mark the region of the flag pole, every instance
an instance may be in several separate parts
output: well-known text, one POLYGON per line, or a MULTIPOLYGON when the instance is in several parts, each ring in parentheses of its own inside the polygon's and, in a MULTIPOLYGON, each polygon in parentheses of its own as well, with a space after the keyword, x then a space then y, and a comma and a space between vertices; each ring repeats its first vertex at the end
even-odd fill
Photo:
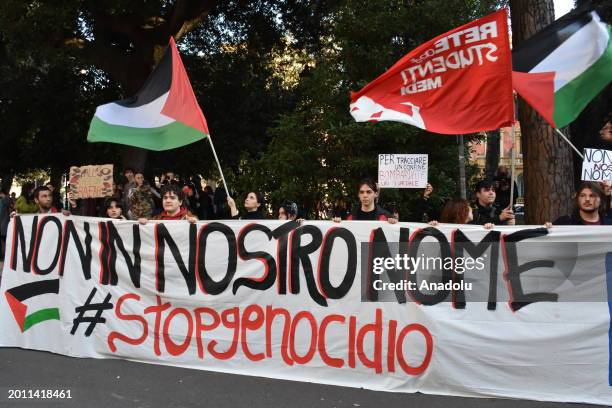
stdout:
POLYGON ((467 198, 466 185, 465 160, 464 139, 463 134, 457 136, 458 148, 459 173, 459 179, 461 198, 465 199, 467 198))
POLYGON ((511 155, 511 177, 510 196, 510 200, 509 205, 512 210, 515 210, 513 205, 514 201, 514 197, 515 191, 514 192, 515 180, 515 154, 516 150, 515 127, 515 121, 513 121, 511 128, 511 137, 513 145, 511 155))
POLYGON ((569 139, 557 128, 554 128, 554 129, 570 146, 576 152, 580 158, 584 160, 584 156, 583 155, 569 139))
POLYGON ((207 139, 208 139, 212 149, 213 154, 219 170, 226 193, 229 198, 230 194, 230 191, 224 176, 215 148, 210 135, 208 135, 207 139))
POLYGON ((510 200, 509 205, 512 211, 514 211, 514 198, 515 190, 514 192, 515 180, 515 168, 516 140, 515 136, 516 136, 515 128, 516 122, 518 115, 518 109, 517 96, 513 92, 513 120, 511 126, 512 151, 511 154, 511 171, 510 200))

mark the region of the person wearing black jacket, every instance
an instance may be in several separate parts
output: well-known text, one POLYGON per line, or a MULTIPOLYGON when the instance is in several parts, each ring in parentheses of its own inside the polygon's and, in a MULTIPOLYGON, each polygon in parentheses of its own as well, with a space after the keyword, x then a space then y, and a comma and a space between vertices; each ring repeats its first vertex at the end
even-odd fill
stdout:
MULTIPOLYGON (((399 222, 393 215, 376 203, 379 194, 378 187, 374 181, 366 178, 360 181, 358 191, 358 196, 361 204, 347 216, 347 221, 386 221, 392 224, 399 222)), ((342 220, 338 217, 334 217, 333 222, 339 222, 342 220)))
POLYGON ((612 225, 612 220, 605 216, 605 209, 603 202, 605 195, 598 183, 590 182, 587 181, 580 184, 575 197, 576 210, 571 214, 557 218, 552 225, 612 225))
POLYGON ((509 208, 501 209, 494 205, 496 194, 494 184, 488 180, 481 180, 476 185, 475 191, 476 199, 476 206, 473 211, 473 220, 469 223, 479 225, 484 225, 489 223, 497 225, 514 225, 515 223, 514 212, 509 208))
POLYGON ((411 219, 408 221, 421 222, 428 222, 439 219, 441 213, 440 208, 440 199, 431 197, 434 190, 432 184, 427 183, 426 187, 422 194, 415 203, 414 210, 411 219))

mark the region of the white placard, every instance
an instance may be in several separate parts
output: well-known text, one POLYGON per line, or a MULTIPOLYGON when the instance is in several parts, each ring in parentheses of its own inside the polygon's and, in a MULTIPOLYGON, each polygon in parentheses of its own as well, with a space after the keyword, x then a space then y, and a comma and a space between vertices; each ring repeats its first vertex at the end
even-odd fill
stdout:
POLYGON ((585 181, 603 181, 612 180, 612 151, 601 149, 596 149, 586 148, 584 151, 584 156, 581 175, 581 179, 585 181))
POLYGON ((428 154, 379 154, 378 165, 378 183, 380 188, 425 188, 427 184, 428 168, 428 154))

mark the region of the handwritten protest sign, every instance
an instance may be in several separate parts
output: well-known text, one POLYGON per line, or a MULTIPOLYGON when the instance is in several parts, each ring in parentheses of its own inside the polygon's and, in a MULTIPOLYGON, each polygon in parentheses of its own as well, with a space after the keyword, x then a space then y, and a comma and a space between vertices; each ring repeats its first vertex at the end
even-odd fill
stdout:
POLYGON ((104 197, 112 196, 113 192, 113 164, 107 164, 105 165, 91 165, 79 167, 73 166, 70 169, 70 176, 69 180, 70 186, 70 191, 74 199, 104 197))
POLYGON ((378 178, 379 188, 425 188, 427 183, 428 165, 428 154, 379 154, 378 178))
POLYGON ((582 175, 581 179, 585 181, 601 181, 612 180, 612 151, 601 149, 596 149, 586 148, 584 151, 584 156, 582 168, 582 175))

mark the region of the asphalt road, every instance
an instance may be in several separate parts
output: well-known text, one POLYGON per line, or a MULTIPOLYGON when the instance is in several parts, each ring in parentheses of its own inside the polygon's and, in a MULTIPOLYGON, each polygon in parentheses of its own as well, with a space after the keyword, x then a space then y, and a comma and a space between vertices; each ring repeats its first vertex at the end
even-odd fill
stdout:
POLYGON ((380 392, 351 388, 219 373, 117 360, 80 359, 43 352, 10 348, 0 348, 0 408, 61 407, 113 408, 118 407, 143 408, 163 407, 268 408, 280 407, 303 408, 349 408, 362 407, 407 408, 412 407, 443 408, 457 407, 468 408, 549 408, 563 406, 570 408, 595 407, 591 405, 548 403, 521 400, 468 398, 415 394, 380 392), (42 389, 70 389, 72 398, 51 400, 35 399, 7 399, 9 389, 42 389))

